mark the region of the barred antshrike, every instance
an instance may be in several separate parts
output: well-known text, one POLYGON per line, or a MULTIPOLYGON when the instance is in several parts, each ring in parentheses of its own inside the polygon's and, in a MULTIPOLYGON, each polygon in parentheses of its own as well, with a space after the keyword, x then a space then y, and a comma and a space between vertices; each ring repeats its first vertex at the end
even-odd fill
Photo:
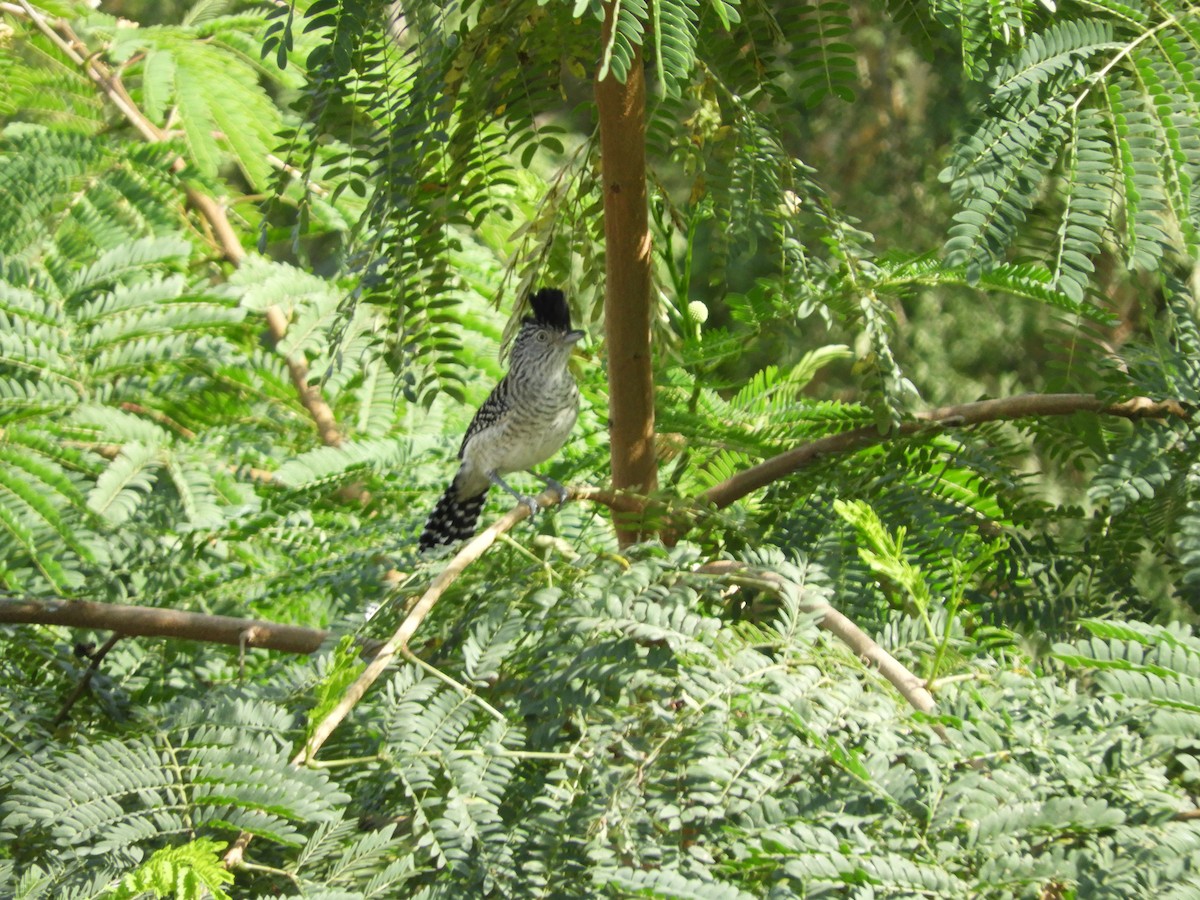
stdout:
MULTIPOLYGON (((569 307, 561 290, 543 288, 529 297, 534 315, 525 317, 512 347, 509 370, 476 413, 469 426, 458 454, 462 465, 430 515, 419 541, 421 550, 471 537, 490 485, 498 485, 535 514, 539 507, 536 499, 513 490, 502 478, 503 474, 525 470, 548 459, 563 446, 577 419, 579 392, 567 365, 573 346, 585 333, 571 328, 569 307)), ((536 475, 566 500, 566 490, 552 479, 536 475)))

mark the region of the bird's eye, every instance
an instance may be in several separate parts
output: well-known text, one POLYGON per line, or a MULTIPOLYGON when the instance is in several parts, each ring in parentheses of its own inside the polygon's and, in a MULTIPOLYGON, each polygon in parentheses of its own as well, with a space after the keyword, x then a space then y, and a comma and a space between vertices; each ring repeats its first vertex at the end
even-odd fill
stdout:
POLYGON ((536 340, 540 343, 545 343, 549 338, 549 334, 543 331, 536 332, 536 340))

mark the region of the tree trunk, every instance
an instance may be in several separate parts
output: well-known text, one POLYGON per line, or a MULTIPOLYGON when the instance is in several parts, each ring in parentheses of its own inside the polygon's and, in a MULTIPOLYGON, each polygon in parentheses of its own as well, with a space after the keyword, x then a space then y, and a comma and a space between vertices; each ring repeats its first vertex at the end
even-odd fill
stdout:
MULTIPOLYGON (((613 487, 648 494, 657 489, 657 470, 654 442, 654 396, 651 345, 651 240, 649 231, 645 158, 645 81, 640 47, 623 84, 610 72, 595 85, 599 121, 606 246, 605 322, 609 391, 609 423, 613 487)), ((617 535, 622 546, 641 539, 643 523, 617 520, 617 535)), ((615 6, 611 1, 606 3, 602 45, 607 47, 614 25, 615 6)))

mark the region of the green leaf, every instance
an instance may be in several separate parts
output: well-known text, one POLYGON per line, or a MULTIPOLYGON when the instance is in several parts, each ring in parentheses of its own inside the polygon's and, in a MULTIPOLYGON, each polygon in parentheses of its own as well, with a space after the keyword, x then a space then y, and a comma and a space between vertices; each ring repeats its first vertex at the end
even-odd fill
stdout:
POLYGON ((201 837, 184 845, 161 848, 153 853, 144 863, 124 877, 118 887, 108 895, 115 900, 131 900, 146 893, 152 893, 154 897, 178 900, 202 900, 208 896, 218 900, 229 900, 230 896, 220 886, 234 882, 234 875, 222 864, 220 854, 228 844, 201 837))

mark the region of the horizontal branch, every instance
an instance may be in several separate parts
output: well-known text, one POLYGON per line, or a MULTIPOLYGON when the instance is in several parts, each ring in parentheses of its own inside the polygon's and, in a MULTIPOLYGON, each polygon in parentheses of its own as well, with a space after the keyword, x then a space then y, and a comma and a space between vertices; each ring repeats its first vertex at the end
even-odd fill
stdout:
POLYGON ((569 498, 594 503, 607 507, 615 513, 620 513, 640 516, 644 515, 651 502, 649 498, 644 495, 628 491, 620 491, 597 488, 589 486, 567 486, 569 498))
POLYGON ((291 653, 311 654, 321 646, 329 632, 260 620, 185 612, 176 610, 61 599, 47 600, 0 598, 0 624, 37 624, 108 631, 129 636, 147 636, 199 641, 241 647, 252 647, 291 653))
POLYGON ((1179 400, 1169 399, 1158 401, 1141 396, 1117 403, 1108 403, 1090 394, 1025 394, 1012 397, 987 400, 944 407, 916 414, 913 421, 904 422, 898 428, 882 433, 874 426, 866 426, 826 437, 800 445, 741 472, 701 494, 700 499, 718 508, 722 508, 831 454, 853 452, 867 447, 929 430, 1035 417, 1060 416, 1083 412, 1137 419, 1190 418, 1191 413, 1179 400))
MULTIPOLYGON (((0 625, 33 624, 106 631, 124 635, 195 641, 300 654, 310 654, 318 651, 328 636, 328 631, 261 620, 157 608, 59 598, 41 599, 0 595, 0 625)), ((460 549, 421 597, 389 642, 363 641, 364 653, 379 659, 405 647, 439 598, 468 565, 480 557, 497 538, 530 514, 523 504, 518 505, 487 528, 460 549)), ((548 490, 537 499, 543 510, 560 502, 557 492, 548 490)))
MULTIPOLYGON (((328 631, 253 619, 77 600, 0 597, 0 624, 36 624, 107 631, 126 636, 161 637, 301 654, 316 653, 328 636, 328 631)), ((309 759, 385 670, 396 653, 406 651, 409 642, 445 591, 501 536, 529 515, 525 505, 519 504, 473 538, 454 555, 414 605, 390 639, 385 642, 372 641, 365 651, 374 659, 347 690, 339 704, 316 727, 302 755, 309 759)), ((823 614, 821 625, 849 646, 857 655, 874 663, 916 709, 931 710, 932 699, 919 680, 842 614, 827 603, 819 607, 823 614)), ((716 561, 698 570, 706 574, 729 575, 748 570, 740 563, 716 561)), ((586 499, 603 499, 618 507, 617 496, 584 489, 570 492, 586 499)), ((754 572, 754 577, 783 590, 787 585, 777 574, 754 572)), ((542 509, 558 504, 558 493, 548 490, 537 499, 542 509)), ((818 611, 818 607, 810 604, 805 611, 818 611)))
MULTIPOLYGON (((870 426, 806 443, 736 475, 701 496, 710 503, 720 508, 831 453, 851 451, 933 427, 941 428, 1036 416, 1066 415, 1081 411, 1130 418, 1189 418, 1190 412, 1177 400, 1156 401, 1141 397, 1117 403, 1105 403, 1092 395, 1072 394, 1042 395, 1032 394, 945 407, 924 413, 892 432, 883 435, 870 426)), ((303 654, 316 652, 328 634, 324 631, 257 620, 72 600, 43 601, 0 597, 0 623, 45 624, 113 631, 121 634, 195 640, 303 654)), ((404 647, 437 599, 469 563, 480 557, 495 540, 528 514, 520 504, 462 548, 418 604, 394 639, 400 639, 393 649, 404 647)), ((582 487, 569 490, 573 498, 607 505, 616 512, 641 513, 650 500, 631 493, 582 487)), ((554 505, 558 499, 556 492, 546 491, 538 501, 544 506, 554 505)))

